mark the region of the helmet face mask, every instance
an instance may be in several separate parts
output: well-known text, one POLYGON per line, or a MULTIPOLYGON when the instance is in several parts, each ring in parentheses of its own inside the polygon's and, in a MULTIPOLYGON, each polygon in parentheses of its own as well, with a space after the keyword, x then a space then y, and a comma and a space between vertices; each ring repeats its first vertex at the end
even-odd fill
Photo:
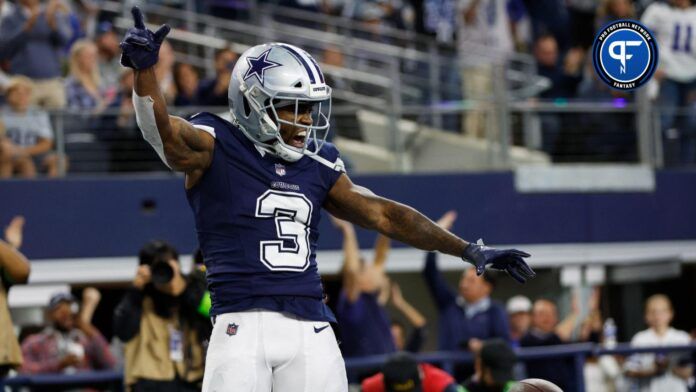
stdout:
POLYGON ((306 53, 300 49, 286 44, 272 43, 257 46, 249 49, 238 60, 232 75, 229 90, 230 111, 234 122, 250 140, 265 150, 287 161, 298 161, 303 155, 316 155, 324 144, 329 131, 329 122, 331 107, 331 88, 324 83, 323 74, 314 60, 306 53), (294 146, 283 140, 282 131, 287 133, 289 128, 297 130, 292 137, 305 130, 303 147, 294 146), (307 114, 311 115, 311 124, 308 120, 307 114))
POLYGON ((272 114, 272 118, 278 125, 279 130, 276 137, 280 146, 276 145, 276 149, 281 148, 287 148, 304 155, 316 155, 322 147, 328 135, 329 129, 329 122, 331 107, 331 98, 322 100, 302 100, 297 98, 289 99, 280 97, 272 100, 266 109, 272 114), (301 148, 290 145, 283 139, 283 131, 289 128, 299 129, 306 132, 304 139, 304 146, 301 148), (290 113, 290 120, 283 119, 278 111, 285 111, 290 113), (311 118, 311 124, 301 122, 307 112, 311 118))

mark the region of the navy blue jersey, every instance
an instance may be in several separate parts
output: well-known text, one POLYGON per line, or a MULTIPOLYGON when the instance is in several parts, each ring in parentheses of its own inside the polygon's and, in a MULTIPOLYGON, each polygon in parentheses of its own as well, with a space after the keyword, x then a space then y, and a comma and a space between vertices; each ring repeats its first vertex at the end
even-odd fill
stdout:
POLYGON ((189 120, 194 126, 214 134, 216 138, 212 163, 195 186, 187 191, 187 197, 194 214, 199 243, 203 253, 207 270, 207 278, 212 301, 211 315, 215 315, 258 308, 291 313, 305 319, 335 322, 335 317, 323 301, 323 289, 315 260, 321 208, 329 191, 342 173, 342 165, 337 149, 327 142, 322 149, 318 160, 305 156, 296 162, 287 162, 259 149, 234 125, 211 113, 199 113, 189 120))

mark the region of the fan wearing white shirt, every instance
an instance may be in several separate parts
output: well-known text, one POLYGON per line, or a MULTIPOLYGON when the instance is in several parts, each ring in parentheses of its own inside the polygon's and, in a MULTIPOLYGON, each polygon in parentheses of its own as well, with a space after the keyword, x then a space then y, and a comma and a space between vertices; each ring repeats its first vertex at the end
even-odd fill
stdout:
POLYGON ((696 7, 691 0, 670 0, 666 2, 654 2, 645 11, 640 21, 655 34, 659 48, 659 65, 654 78, 661 83, 658 102, 661 107, 661 124, 667 140, 667 147, 674 146, 674 157, 667 156, 668 161, 690 164, 695 163, 696 149, 696 115, 690 111, 677 116, 676 107, 688 107, 694 102, 692 97, 696 90, 696 33, 696 7))
MULTIPOLYGON (((687 381, 693 372, 689 365, 685 365, 675 357, 658 354, 646 353, 631 356, 625 364, 626 375, 632 378, 635 384, 633 390, 644 392, 658 392, 662 391, 679 392, 687 392, 687 381)), ((686 332, 675 329, 670 326, 673 316, 673 310, 671 302, 667 296, 660 294, 649 297, 646 302, 645 313, 645 320, 649 328, 636 334, 631 341, 631 345, 636 347, 685 345, 690 343, 690 337, 686 332)))

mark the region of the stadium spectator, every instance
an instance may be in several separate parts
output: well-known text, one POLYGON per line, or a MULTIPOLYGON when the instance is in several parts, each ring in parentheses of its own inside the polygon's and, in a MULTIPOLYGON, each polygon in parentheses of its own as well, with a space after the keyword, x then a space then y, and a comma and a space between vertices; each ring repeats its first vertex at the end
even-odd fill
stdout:
MULTIPOLYGON (((357 117, 357 111, 352 110, 345 113, 341 113, 340 117, 332 113, 331 123, 331 131, 328 138, 332 138, 338 135, 352 139, 361 140, 362 136, 359 123, 357 117)), ((361 94, 377 96, 384 91, 375 90, 374 86, 362 85, 344 77, 338 72, 324 73, 326 84, 331 87, 333 91, 337 91, 354 92, 359 91, 361 94)), ((322 56, 323 63, 333 67, 348 68, 344 54, 338 46, 327 46, 324 50, 322 56)), ((351 104, 351 101, 342 99, 339 97, 332 97, 332 104, 336 106, 346 106, 351 104)), ((349 166, 349 162, 345 163, 349 166)))
POLYGON ((211 329, 209 314, 209 297, 206 297, 204 273, 198 269, 188 276, 181 274, 178 251, 164 241, 150 241, 139 252, 139 266, 131 288, 114 310, 114 330, 119 339, 125 343, 125 383, 132 391, 167 391, 172 390, 187 391, 200 390, 204 367, 204 340, 210 335, 211 329))
POLYGON ((74 37, 80 38, 83 37, 93 38, 99 35, 100 26, 97 24, 100 10, 97 0, 67 0, 71 13, 70 11, 71 24, 73 24, 74 37))
POLYGON ((109 349, 109 345, 99 331, 91 323, 91 317, 100 299, 98 292, 94 289, 86 289, 83 293, 82 309, 79 315, 73 314, 73 306, 76 302, 75 298, 69 293, 58 293, 51 296, 47 309, 47 316, 50 324, 38 333, 27 337, 22 344, 22 351, 24 362, 21 368, 21 373, 32 374, 55 373, 71 373, 78 371, 98 370, 114 368, 115 360, 109 349))
POLYGON ((404 298, 398 284, 392 281, 391 286, 391 303, 408 321, 413 329, 407 339, 406 336, 406 329, 404 325, 396 321, 392 321, 391 326, 391 330, 396 350, 400 351, 419 352, 426 340, 426 318, 404 298))
POLYGON ((51 152, 53 145, 53 130, 48 116, 46 112, 30 105, 32 94, 35 88, 31 80, 19 75, 11 80, 6 90, 7 104, 0 113, 6 130, 7 140, 3 145, 0 163, 0 177, 10 177, 15 173, 27 178, 35 177, 38 167, 46 170, 48 177, 57 177, 59 164, 57 155, 51 152))
POLYGON ((132 98, 134 81, 133 70, 126 68, 122 68, 119 83, 119 90, 116 96, 99 118, 97 129, 99 139, 105 142, 109 149, 110 159, 109 171, 116 172, 135 171, 139 172, 148 171, 159 171, 165 168, 153 150, 143 143, 142 134, 137 126, 132 98))
MULTIPOLYGON (((344 54, 338 46, 327 46, 322 53, 322 59, 323 63, 332 67, 338 67, 343 68, 347 67, 344 54)), ((355 90, 350 80, 343 77, 339 74, 329 73, 331 74, 324 74, 327 85, 331 86, 332 89, 352 91, 355 90)))
POLYGON ((634 4, 629 0, 605 0, 598 8, 595 25, 596 29, 600 29, 610 22, 622 19, 635 19, 636 15, 634 4))
POLYGON ((573 48, 578 48, 584 51, 590 48, 593 44, 595 33, 595 19, 598 8, 602 0, 568 0, 567 5, 570 24, 569 28, 570 36, 570 46, 573 48))
POLYGON ((67 104, 70 109, 74 109, 85 110, 94 113, 99 113, 106 107, 107 103, 104 99, 102 93, 102 89, 97 60, 97 46, 90 40, 84 39, 76 42, 72 47, 70 53, 69 69, 70 74, 65 83, 67 98, 67 104))
POLYGON ((22 244, 24 217, 18 216, 12 219, 5 230, 5 241, 0 240, 0 379, 6 376, 10 370, 15 369, 22 365, 22 355, 20 346, 17 339, 9 310, 7 299, 9 290, 12 285, 26 283, 30 273, 30 265, 25 256, 18 251, 22 244))
MULTIPOLYGON (((643 392, 656 392, 660 391, 681 392, 687 392, 687 381, 691 376, 693 371, 689 356, 669 355, 650 353, 632 355, 625 364, 626 375, 633 378, 633 390, 643 392)), ((670 325, 674 315, 670 299, 666 295, 658 294, 647 298, 645 306, 645 321, 649 328, 638 333, 631 339, 631 345, 635 347, 683 345, 689 344, 691 340, 688 333, 674 329, 670 325)))
POLYGON ((589 342, 598 343, 598 344, 602 342, 602 337, 603 321, 600 309, 601 290, 600 287, 593 288, 587 303, 587 317, 582 321, 579 333, 579 340, 589 342))
MULTIPOLYGON (((532 324, 530 330, 520 341, 520 347, 531 347, 555 345, 562 344, 569 340, 577 319, 577 308, 560 324, 556 306, 552 301, 545 299, 535 300, 532 312, 532 324)), ((573 363, 567 360, 551 359, 540 359, 526 361, 527 376, 531 378, 539 378, 550 381, 558 385, 566 392, 575 391, 573 363)))
POLYGON ((120 64, 120 54, 119 39, 115 32, 111 23, 106 21, 100 23, 97 27, 95 39, 95 43, 97 47, 98 57, 98 66, 100 78, 105 92, 106 100, 109 101, 111 96, 115 94, 118 88, 120 74, 123 68, 120 64))
POLYGON ((408 2, 413 10, 413 29, 420 34, 427 34, 435 37, 438 41, 446 43, 453 43, 455 38, 454 33, 456 30, 456 2, 449 0, 412 0, 408 2))
POLYGON ((553 35, 558 44, 561 53, 565 53, 569 45, 569 38, 570 34, 569 27, 569 14, 565 0, 523 0, 531 21, 532 33, 532 38, 535 42, 540 36, 548 34, 553 35))
POLYGON ((238 57, 236 53, 229 48, 223 48, 216 51, 214 59, 214 66, 216 74, 215 78, 206 79, 200 82, 198 89, 197 98, 198 104, 204 106, 228 106, 228 88, 231 77, 231 73, 238 57))
MULTIPOLYGON (((466 99, 479 100, 488 100, 492 94, 493 88, 493 65, 504 63, 507 56, 513 52, 513 39, 511 34, 509 17, 505 0, 463 0, 458 3, 459 11, 457 38, 458 56, 464 64, 461 77, 463 95, 466 99), (472 49, 476 54, 472 56, 472 49)), ((463 133, 476 137, 484 137, 486 129, 485 112, 485 104, 480 110, 468 112, 465 116, 463 124, 463 133)))
POLYGON ((357 33, 360 38, 372 40, 379 42, 387 39, 380 32, 383 27, 386 27, 386 21, 391 11, 389 1, 365 0, 359 0, 355 1, 345 1, 342 10, 342 16, 360 21, 366 31, 357 33))
MULTIPOLYGON (((549 99, 564 99, 576 97, 578 87, 582 80, 582 68, 584 56, 584 51, 580 47, 569 50, 564 60, 563 65, 559 64, 559 49, 556 40, 553 35, 547 34, 539 37, 534 43, 534 55, 537 65, 539 75, 549 78, 551 84, 550 88, 540 93, 540 98, 549 99)), ((563 129, 563 120, 568 117, 557 113, 543 113, 539 115, 542 131, 542 150, 552 155, 556 154, 558 149, 557 145, 563 129)))
POLYGON ((342 271, 343 279, 343 284, 336 307, 336 315, 340 326, 342 342, 341 348, 344 356, 349 357, 391 353, 395 351, 394 340, 391 333, 390 324, 385 307, 389 293, 389 287, 387 278, 384 272, 384 266, 390 246, 390 241, 386 236, 378 235, 376 242, 374 263, 369 264, 361 257, 359 246, 353 225, 348 222, 332 217, 332 222, 343 233, 343 242, 344 262, 342 271))
POLYGON ((0 118, 0 178, 4 178, 11 177, 12 173, 11 169, 12 149, 12 145, 6 135, 6 130, 4 124, 0 118))
POLYGON ((246 0, 209 0, 203 3, 205 3, 207 7, 207 11, 210 15, 231 20, 249 20, 249 11, 252 6, 253 2, 246 0))
POLYGON ((525 336, 529 329, 531 321, 531 315, 532 305, 530 299, 520 294, 509 299, 506 304, 506 308, 509 319, 511 344, 515 347, 519 347, 520 341, 523 336, 525 336))
POLYGON ((457 385, 453 377, 444 371, 426 363, 418 363, 416 359, 410 354, 405 352, 399 352, 390 356, 384 365, 382 372, 376 374, 363 380, 361 386, 363 392, 390 392, 394 391, 405 392, 414 392, 418 391, 435 392, 456 392, 461 390, 459 385, 457 385))
POLYGON ((0 59, 9 61, 9 74, 23 75, 33 79, 36 84, 36 92, 33 102, 51 109, 65 107, 65 92, 61 77, 61 50, 68 42, 70 35, 70 27, 65 15, 67 8, 61 0, 49 0, 44 7, 39 0, 20 0, 14 11, 0 22, 0 59))
POLYGON ((109 114, 102 116, 102 121, 104 125, 101 130, 108 131, 118 131, 119 136, 124 136, 123 133, 137 133, 137 126, 135 120, 135 113, 132 101, 132 94, 134 82, 134 78, 132 70, 122 68, 119 78, 118 92, 114 99, 109 103, 108 110, 109 114))
POLYGON ((563 64, 559 64, 559 49, 555 38, 551 35, 542 35, 535 41, 534 50, 534 54, 538 69, 538 73, 542 76, 547 77, 551 82, 551 87, 540 94, 541 97, 549 99, 558 98, 573 98, 576 94, 578 85, 582 80, 582 66, 584 63, 584 51, 581 49, 574 49, 570 50, 564 59, 563 64))
POLYGON ((672 163, 691 164, 696 163, 696 114, 693 109, 678 115, 677 109, 693 104, 696 91, 696 59, 693 55, 692 47, 694 43, 691 32, 696 22, 696 7, 692 5, 690 0, 671 0, 667 3, 657 2, 652 4, 645 10, 641 20, 656 36, 660 52, 660 61, 654 77, 660 84, 658 102, 661 112, 661 126, 667 140, 667 148, 675 151, 674 155, 668 154, 667 159, 672 163))
MULTIPOLYGON (((439 340, 438 349, 443 350, 456 350, 460 349, 478 351, 481 347, 482 341, 497 337, 509 341, 510 339, 507 317, 503 306, 490 298, 494 283, 488 272, 481 277, 476 275, 476 271, 472 268, 463 272, 460 279, 457 292, 451 289, 438 269, 436 253, 427 253, 425 266, 423 273, 429 289, 438 309, 440 317, 439 326, 439 340)), ((449 229, 456 219, 456 212, 449 211, 437 222, 442 228, 449 229)))
POLYGON ((509 344, 501 339, 492 339, 483 343, 481 350, 476 353, 475 364, 476 374, 464 383, 465 392, 507 392, 514 385, 513 369, 516 362, 516 356, 509 344))
POLYGON ((16 7, 14 3, 10 1, 4 0, 0 0, 0 21, 7 16, 13 13, 16 7))
POLYGON ((199 75, 193 66, 187 63, 176 63, 174 70, 175 81, 177 93, 174 103, 175 106, 189 106, 197 104, 197 95, 199 84, 199 75))
POLYGON ((174 102, 177 94, 175 81, 174 78, 174 70, 175 58, 173 49, 169 41, 164 41, 161 46, 159 54, 159 60, 154 68, 160 88, 167 102, 174 102))

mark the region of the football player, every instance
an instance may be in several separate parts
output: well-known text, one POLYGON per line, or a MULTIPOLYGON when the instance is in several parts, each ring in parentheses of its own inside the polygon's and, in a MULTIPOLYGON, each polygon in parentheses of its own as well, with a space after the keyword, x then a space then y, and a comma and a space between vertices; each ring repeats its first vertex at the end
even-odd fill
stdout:
POLYGON ((236 61, 229 87, 231 122, 209 113, 200 113, 187 120, 169 115, 152 67, 158 62, 158 50, 170 28, 165 25, 155 32, 146 29, 140 9, 133 7, 134 25, 122 40, 122 64, 135 70, 134 104, 139 127, 147 140, 171 169, 185 173, 186 196, 194 213, 199 242, 204 256, 211 298, 214 327, 209 343, 203 391, 347 391, 345 366, 329 323, 336 319, 323 300, 323 291, 315 257, 321 207, 333 215, 424 250, 434 250, 460 257, 474 265, 480 275, 487 266, 506 271, 521 283, 535 274, 522 259, 530 255, 519 250, 499 250, 467 242, 443 229, 411 207, 380 197, 350 181, 336 147, 324 141, 329 129, 331 90, 314 58, 299 48, 281 43, 270 43, 251 47, 236 61))

